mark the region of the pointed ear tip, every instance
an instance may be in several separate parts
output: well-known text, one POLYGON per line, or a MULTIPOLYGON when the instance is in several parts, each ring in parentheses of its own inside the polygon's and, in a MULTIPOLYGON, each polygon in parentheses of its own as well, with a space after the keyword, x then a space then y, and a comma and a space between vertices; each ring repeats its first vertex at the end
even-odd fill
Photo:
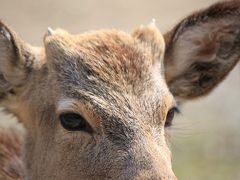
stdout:
POLYGON ((11 35, 8 28, 0 21, 0 36, 2 36, 8 40, 9 41, 13 40, 12 39, 11 35))
POLYGON ((5 26, 5 24, 0 18, 0 28, 3 26, 5 26))

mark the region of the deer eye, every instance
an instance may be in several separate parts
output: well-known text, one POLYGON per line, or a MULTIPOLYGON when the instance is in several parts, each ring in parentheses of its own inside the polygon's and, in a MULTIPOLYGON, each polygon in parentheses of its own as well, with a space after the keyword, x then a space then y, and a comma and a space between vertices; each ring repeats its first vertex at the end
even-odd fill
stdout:
POLYGON ((179 113, 179 109, 176 107, 174 107, 170 109, 167 114, 165 124, 164 126, 167 128, 167 127, 171 127, 173 119, 174 119, 174 116, 176 112, 179 113))
POLYGON ((69 131, 83 131, 91 133, 93 131, 91 127, 87 122, 81 115, 76 113, 71 113, 71 112, 69 113, 64 113, 60 114, 59 118, 62 126, 65 129, 69 131))

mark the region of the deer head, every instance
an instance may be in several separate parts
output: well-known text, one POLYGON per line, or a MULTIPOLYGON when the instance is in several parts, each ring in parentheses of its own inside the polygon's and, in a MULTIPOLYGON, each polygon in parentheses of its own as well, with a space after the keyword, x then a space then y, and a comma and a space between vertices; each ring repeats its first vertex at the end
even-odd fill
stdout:
POLYGON ((44 37, 44 48, 33 47, 22 40, 5 24, 0 23, 0 91, 1 105, 16 116, 24 125, 27 131, 25 139, 25 154, 24 159, 27 179, 176 179, 171 167, 171 155, 164 132, 171 124, 174 114, 174 110, 177 102, 193 99, 206 95, 223 80, 240 59, 240 3, 236 1, 215 4, 207 9, 196 13, 186 18, 166 34, 162 35, 155 25, 141 26, 135 29, 131 35, 126 33, 114 30, 103 30, 77 35, 73 35, 60 29, 54 31, 50 30, 44 37))

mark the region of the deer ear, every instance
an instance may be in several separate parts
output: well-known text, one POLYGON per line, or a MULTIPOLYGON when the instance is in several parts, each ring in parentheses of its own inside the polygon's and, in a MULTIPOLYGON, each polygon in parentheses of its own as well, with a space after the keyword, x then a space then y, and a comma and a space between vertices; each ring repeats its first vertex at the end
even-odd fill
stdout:
POLYGON ((25 81, 31 69, 33 62, 34 57, 33 56, 30 52, 31 52, 30 47, 19 38, 11 29, 1 22, 0 23, 0 95, 1 97, 10 91, 11 91, 16 87, 21 86, 25 81))
POLYGON ((162 59, 164 55, 165 48, 165 44, 163 36, 157 27, 156 28, 155 22, 153 22, 147 26, 140 26, 133 31, 132 35, 137 41, 140 44, 146 49, 148 49, 152 58, 153 61, 158 61, 162 59))
POLYGON ((164 36, 166 43, 166 50, 164 62, 166 80, 170 90, 177 100, 182 100, 191 99, 206 95, 220 83, 239 61, 240 55, 240 1, 231 1, 229 2, 224 2, 213 5, 207 9, 194 14, 181 21, 175 28, 164 36))

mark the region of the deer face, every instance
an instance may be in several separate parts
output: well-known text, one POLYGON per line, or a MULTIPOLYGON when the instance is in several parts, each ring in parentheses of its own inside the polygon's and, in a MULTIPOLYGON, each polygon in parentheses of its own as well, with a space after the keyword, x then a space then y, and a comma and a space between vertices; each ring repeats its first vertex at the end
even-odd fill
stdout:
POLYGON ((99 31, 77 35, 72 35, 62 30, 52 31, 44 37, 44 48, 35 48, 26 44, 6 26, 1 23, 0 56, 0 92, 2 105, 17 116, 27 129, 27 134, 25 140, 25 154, 26 176, 30 179, 153 179, 175 179, 171 166, 171 154, 167 145, 165 134, 165 130, 171 123, 174 113, 175 102, 200 97, 210 92, 223 79, 239 60, 239 49, 240 39, 238 14, 240 5, 237 1, 215 5, 206 10, 193 15, 183 20, 171 31, 163 36, 154 25, 142 26, 136 29, 131 35, 118 31, 111 30, 99 31))
MULTIPOLYGON (((31 178, 35 179, 42 174, 46 177, 53 177, 57 179, 76 179, 80 177, 84 179, 93 178, 118 178, 123 179, 160 178, 174 177, 171 168, 171 155, 166 143, 164 129, 166 118, 169 111, 175 104, 173 97, 168 90, 162 75, 161 63, 153 59, 152 52, 144 48, 137 38, 121 32, 113 31, 101 31, 93 33, 74 36, 62 31, 55 31, 54 34, 45 36, 45 45, 47 65, 36 74, 36 78, 41 76, 42 80, 32 84, 30 89, 23 97, 26 109, 26 114, 30 114, 28 118, 31 132, 28 146, 32 146, 34 154, 27 154, 27 160, 34 159, 38 155, 38 163, 28 162, 28 166, 32 168, 30 173, 35 172, 31 178), (55 172, 60 168, 62 172, 55 172)), ((164 47, 163 38, 159 38, 159 47, 164 47)), ((158 50, 163 53, 163 48, 158 50)))

